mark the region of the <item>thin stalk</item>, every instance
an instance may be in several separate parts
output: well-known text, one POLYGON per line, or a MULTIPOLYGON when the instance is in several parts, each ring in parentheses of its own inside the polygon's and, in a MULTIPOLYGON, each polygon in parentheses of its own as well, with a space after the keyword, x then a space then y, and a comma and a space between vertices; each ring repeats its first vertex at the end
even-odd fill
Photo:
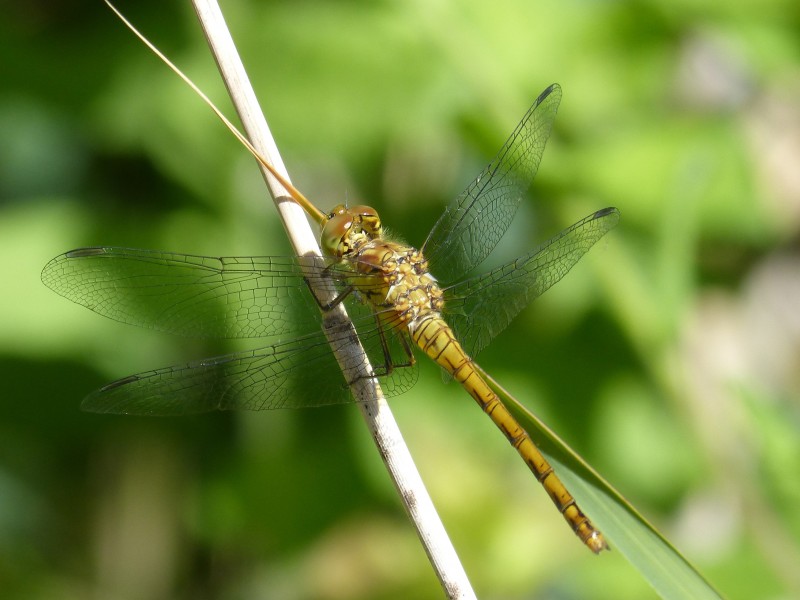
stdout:
MULTIPOLYGON (((304 215, 304 208, 317 223, 322 213, 293 187, 219 8, 216 0, 193 0, 194 7, 233 103, 243 124, 246 137, 242 136, 191 82, 129 24, 132 29, 204 99, 256 158, 296 253, 301 256, 320 255, 316 239, 304 215)), ((475 598, 474 592, 417 470, 395 420, 375 379, 365 376, 357 378, 351 387, 363 417, 402 501, 448 598, 461 599, 475 598)), ((363 349, 353 335, 353 344, 344 348, 340 340, 334 347, 340 366, 351 374, 356 367, 364 374, 372 372, 363 349)), ((325 316, 325 324, 334 323, 338 333, 344 325, 356 333, 340 304, 335 311, 328 311, 325 316)), ((319 297, 324 298, 328 290, 320 290, 319 297)))

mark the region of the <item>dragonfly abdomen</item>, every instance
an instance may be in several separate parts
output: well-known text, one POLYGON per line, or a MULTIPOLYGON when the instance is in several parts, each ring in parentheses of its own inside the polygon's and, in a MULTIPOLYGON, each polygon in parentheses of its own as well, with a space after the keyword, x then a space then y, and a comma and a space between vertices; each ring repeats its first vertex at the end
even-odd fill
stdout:
POLYGON ((551 499, 575 533, 593 552, 598 553, 608 547, 601 533, 594 527, 555 473, 552 467, 538 449, 527 432, 523 429, 483 378, 477 371, 471 358, 467 356, 448 324, 434 311, 409 324, 412 339, 429 357, 446 370, 461 384, 502 432, 543 486, 551 499))

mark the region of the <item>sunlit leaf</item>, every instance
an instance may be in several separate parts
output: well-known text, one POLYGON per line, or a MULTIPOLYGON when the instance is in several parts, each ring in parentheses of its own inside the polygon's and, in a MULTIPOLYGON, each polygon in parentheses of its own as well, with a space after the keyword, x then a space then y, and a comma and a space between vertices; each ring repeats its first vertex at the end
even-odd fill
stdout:
POLYGON ((549 428, 490 377, 484 373, 491 384, 555 469, 557 474, 575 497, 579 505, 606 538, 612 550, 620 552, 642 575, 664 599, 717 599, 722 597, 689 562, 616 490, 549 428))

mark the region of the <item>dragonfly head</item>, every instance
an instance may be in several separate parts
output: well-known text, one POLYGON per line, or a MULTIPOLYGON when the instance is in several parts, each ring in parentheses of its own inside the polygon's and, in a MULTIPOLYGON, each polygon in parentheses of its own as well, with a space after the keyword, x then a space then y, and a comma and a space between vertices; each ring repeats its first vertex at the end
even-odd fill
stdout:
POLYGON ((382 233, 382 224, 376 211, 371 207, 363 205, 347 206, 340 204, 333 208, 326 216, 321 225, 321 236, 320 241, 323 252, 327 255, 337 257, 345 256, 356 250, 366 242, 380 237, 382 233))

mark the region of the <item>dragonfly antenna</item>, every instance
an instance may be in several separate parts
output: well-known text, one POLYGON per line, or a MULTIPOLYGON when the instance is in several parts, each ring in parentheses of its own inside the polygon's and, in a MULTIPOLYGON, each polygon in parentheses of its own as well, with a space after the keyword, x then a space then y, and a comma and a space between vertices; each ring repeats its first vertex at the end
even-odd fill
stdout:
POLYGON ((186 75, 152 43, 127 20, 109 0, 104 0, 107 5, 134 35, 138 37, 148 48, 152 52, 188 85, 211 109, 214 113, 233 134, 238 140, 254 157, 283 187, 294 201, 315 221, 320 225, 327 217, 296 188, 262 155, 258 152, 245 135, 241 133, 196 84, 186 75))

